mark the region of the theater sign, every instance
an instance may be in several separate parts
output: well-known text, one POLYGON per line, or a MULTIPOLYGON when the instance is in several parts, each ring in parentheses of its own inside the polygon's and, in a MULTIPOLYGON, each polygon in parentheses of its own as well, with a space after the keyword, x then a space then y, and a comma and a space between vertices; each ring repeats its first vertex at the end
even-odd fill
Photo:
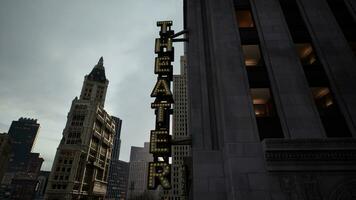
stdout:
POLYGON ((166 190, 171 188, 171 166, 169 163, 169 159, 171 156, 171 146, 170 123, 170 116, 172 113, 173 96, 171 90, 171 84, 173 76, 173 68, 172 63, 174 60, 174 50, 173 43, 174 31, 171 29, 172 21, 160 21, 156 23, 160 29, 159 36, 161 37, 155 39, 155 53, 157 56, 155 60, 154 72, 157 76, 157 81, 150 96, 155 98, 154 102, 151 104, 151 108, 155 110, 156 121, 155 130, 152 130, 150 134, 150 153, 153 155, 154 161, 149 163, 148 171, 148 189, 155 189, 160 185, 166 190))

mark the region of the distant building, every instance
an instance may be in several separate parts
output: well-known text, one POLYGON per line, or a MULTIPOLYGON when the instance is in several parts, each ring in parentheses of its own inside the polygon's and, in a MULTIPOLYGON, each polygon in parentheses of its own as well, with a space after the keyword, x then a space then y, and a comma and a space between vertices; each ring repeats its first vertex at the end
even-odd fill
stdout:
POLYGON ((67 123, 63 131, 63 137, 58 147, 57 151, 49 179, 48 186, 46 190, 45 198, 49 200, 64 199, 104 199, 107 188, 107 182, 109 166, 113 147, 113 141, 115 134, 115 122, 111 116, 104 110, 104 106, 107 88, 109 82, 106 78, 103 63, 103 58, 100 58, 99 62, 85 78, 80 97, 73 100, 67 119, 67 123))
POLYGON ((10 156, 11 151, 9 136, 5 133, 1 133, 0 136, 0 184, 7 168, 10 156))
POLYGON ((148 196, 153 196, 157 193, 154 191, 148 191, 147 188, 148 165, 148 162, 152 162, 153 161, 153 157, 152 156, 149 152, 149 143, 145 143, 143 147, 131 147, 130 160, 129 175, 127 195, 127 199, 130 200, 143 195, 144 194, 148 196))
POLYGON ((36 192, 35 196, 35 200, 44 200, 44 197, 48 181, 48 180, 50 173, 49 171, 40 171, 39 176, 37 178, 36 192))
POLYGON ((4 199, 33 200, 35 193, 35 188, 40 169, 44 160, 41 158, 39 153, 33 153, 31 152, 33 148, 37 135, 40 125, 38 124, 36 119, 25 118, 21 118, 17 121, 13 121, 10 127, 8 135, 11 145, 10 158, 9 163, 3 177, 1 181, 0 194, 0 199, 4 199))
MULTIPOLYGON (((174 100, 173 121, 173 128, 172 137, 176 140, 185 139, 189 137, 187 130, 187 121, 188 117, 187 112, 187 77, 186 72, 187 68, 186 64, 186 60, 183 55, 181 58, 181 64, 180 75, 173 75, 173 96, 174 100)), ((167 190, 163 191, 163 199, 176 200, 184 200, 188 199, 186 180, 186 168, 184 163, 184 159, 191 156, 191 145, 172 145, 172 163, 171 182, 172 186, 171 190, 167 190)))
POLYGON ((116 117, 112 117, 116 124, 116 134, 115 134, 112 154, 109 171, 108 180, 108 184, 107 188, 106 199, 111 200, 125 200, 126 198, 127 189, 127 185, 129 173, 129 163, 122 161, 119 160, 120 151, 121 139, 120 140, 121 130, 122 120, 116 117))
POLYGON ((37 179, 38 173, 29 173, 19 172, 21 173, 16 173, 11 182, 10 187, 11 194, 10 197, 11 200, 33 200, 35 196, 35 191, 37 183, 37 179))
POLYGON ((26 171, 27 166, 30 155, 35 142, 40 125, 38 124, 36 119, 24 118, 21 117, 18 121, 13 121, 8 132, 8 134, 11 140, 11 144, 12 150, 11 157, 8 169, 8 172, 26 171))
POLYGON ((110 169, 108 181, 108 188, 106 198, 108 200, 126 200, 127 196, 127 190, 129 174, 129 164, 130 163, 119 160, 112 160, 110 165, 110 169))
POLYGON ((121 134, 122 120, 120 118, 112 116, 112 118, 115 122, 115 127, 116 125, 114 140, 113 145, 113 149, 112 153, 111 160, 119 160, 121 144, 121 137, 120 139, 121 134))

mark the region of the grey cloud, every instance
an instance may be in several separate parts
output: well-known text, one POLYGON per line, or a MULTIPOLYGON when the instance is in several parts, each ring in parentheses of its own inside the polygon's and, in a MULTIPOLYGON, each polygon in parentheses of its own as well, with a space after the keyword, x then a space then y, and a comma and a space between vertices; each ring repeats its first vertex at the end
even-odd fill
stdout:
MULTIPOLYGON (((149 132, 154 126, 154 115, 149 106, 152 100, 149 96, 156 79, 153 73, 154 53, 154 38, 158 36, 158 29, 155 25, 156 21, 170 19, 175 21, 174 29, 178 30, 182 28, 182 0, 107 0, 103 1, 91 0, 31 0, 2 0, 0 5, 0 131, 6 132, 11 122, 22 116, 40 119, 41 128, 34 151, 40 152, 45 161, 43 168, 49 170, 51 165, 66 122, 66 116, 73 98, 79 95, 84 76, 89 73, 98 60, 100 56, 104 56, 104 64, 108 78, 110 82, 107 96, 106 107, 110 114, 123 118, 121 159, 129 160, 130 145, 141 146, 148 140, 149 132)), ((182 54, 182 46, 177 44, 176 68, 179 69, 179 54, 182 54)))

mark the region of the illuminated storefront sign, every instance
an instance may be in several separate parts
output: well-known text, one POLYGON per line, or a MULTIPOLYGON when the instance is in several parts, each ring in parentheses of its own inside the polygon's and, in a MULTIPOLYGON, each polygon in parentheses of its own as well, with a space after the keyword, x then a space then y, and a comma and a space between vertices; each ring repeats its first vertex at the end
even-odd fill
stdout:
POLYGON ((155 52, 157 56, 155 59, 154 73, 158 75, 157 81, 150 96, 155 98, 155 101, 151 104, 151 108, 155 110, 156 120, 155 130, 152 130, 150 134, 150 153, 153 155, 154 161, 149 163, 148 180, 148 189, 156 189, 158 185, 161 185, 163 189, 171 189, 171 166, 169 163, 169 157, 171 157, 171 144, 170 125, 170 116, 172 113, 173 96, 171 90, 171 85, 173 74, 173 67, 171 63, 174 61, 174 50, 173 43, 174 31, 171 29, 172 21, 159 21, 156 25, 161 28, 159 35, 161 36, 155 40, 155 52))

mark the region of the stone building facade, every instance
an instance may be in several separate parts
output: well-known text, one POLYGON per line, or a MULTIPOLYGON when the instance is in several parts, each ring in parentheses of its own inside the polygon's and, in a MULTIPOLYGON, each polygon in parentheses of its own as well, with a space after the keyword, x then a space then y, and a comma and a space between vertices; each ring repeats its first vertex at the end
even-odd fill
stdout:
POLYGON ((85 77, 80 97, 73 100, 68 116, 67 122, 63 132, 63 137, 57 149, 57 151, 49 179, 45 197, 47 199, 104 199, 106 192, 108 172, 113 146, 113 140, 115 133, 115 122, 109 114, 104 109, 104 105, 108 82, 105 75, 105 70, 103 64, 103 58, 100 58, 98 63, 89 74, 85 77))
POLYGON ((356 60, 354 52, 356 37, 355 12, 356 2, 351 0, 184 0, 184 15, 185 29, 189 30, 189 41, 186 45, 188 89, 188 131, 192 136, 192 185, 189 199, 222 200, 253 199, 282 200, 323 199, 327 200, 340 199, 355 199, 356 164, 356 60))

